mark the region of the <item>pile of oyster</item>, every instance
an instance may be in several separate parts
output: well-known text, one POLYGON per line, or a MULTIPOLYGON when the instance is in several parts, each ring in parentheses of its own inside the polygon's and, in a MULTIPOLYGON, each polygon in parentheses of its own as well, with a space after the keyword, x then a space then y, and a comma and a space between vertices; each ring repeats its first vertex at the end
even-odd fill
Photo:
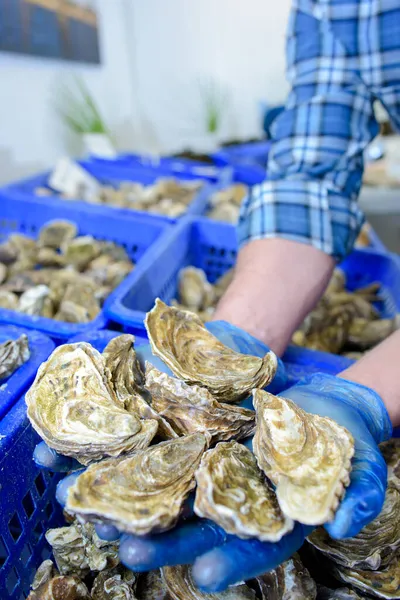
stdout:
POLYGON ((248 186, 240 183, 236 183, 216 192, 212 195, 209 201, 209 207, 206 216, 213 220, 235 224, 237 223, 242 202, 249 192, 248 186))
POLYGON ((376 306, 382 304, 382 299, 379 294, 381 287, 379 283, 374 283, 351 292, 346 290, 346 276, 340 269, 336 269, 328 286, 323 296, 314 310, 307 316, 299 330, 294 333, 292 341, 297 345, 346 356, 353 359, 359 359, 364 352, 375 346, 385 339, 400 326, 400 321, 398 316, 391 318, 381 318, 376 306))
POLYGON ((23 334, 16 340, 10 339, 0 344, 0 381, 1 381, 9 377, 22 365, 30 359, 30 353, 27 335, 23 334))
POLYGON ((40 230, 37 241, 21 233, 12 233, 5 242, 0 245, 0 308, 13 310, 32 316, 40 316, 71 323, 85 323, 94 319, 100 311, 105 299, 111 292, 132 270, 134 266, 123 247, 113 242, 97 240, 89 235, 77 236, 77 226, 72 222, 60 220, 46 223, 40 230))
MULTIPOLYGON (((346 290, 346 276, 340 269, 336 269, 323 296, 314 310, 307 316, 302 325, 293 335, 292 342, 296 345, 326 352, 343 355, 356 360, 365 352, 384 340, 400 326, 399 316, 392 318, 381 318, 377 308, 382 302, 379 283, 374 283, 351 292, 346 290)), ((171 305, 181 309, 193 311, 205 322, 212 319, 217 304, 233 279, 234 272, 231 268, 213 284, 208 281, 205 272, 199 268, 189 266, 180 270, 178 277, 178 298, 172 300, 171 305)))
MULTIPOLYGON (((141 211, 173 217, 178 217, 185 213, 189 205, 202 186, 202 182, 197 180, 189 181, 179 181, 174 178, 159 178, 152 186, 130 181, 121 182, 118 188, 108 185, 103 185, 97 195, 89 194, 83 188, 80 195, 84 201, 97 204, 141 211)), ((49 188, 41 187, 35 190, 35 195, 46 196, 58 195, 49 188)), ((77 198, 66 195, 61 195, 64 199, 73 201, 77 198)))
MULTIPOLYGON (((141 366, 134 345, 134 337, 126 334, 114 338, 101 353, 85 342, 60 346, 39 369, 34 384, 25 396, 31 425, 51 448, 87 466, 67 493, 66 512, 72 524, 46 533, 57 567, 49 560, 42 564, 33 583, 30 599, 70 599, 125 600, 161 598, 168 600, 236 599, 316 599, 318 588, 297 555, 276 570, 219 594, 205 595, 196 588, 189 566, 169 567, 137 577, 118 563, 118 542, 104 542, 97 537, 93 523, 109 523, 123 532, 143 536, 172 529, 187 508, 188 497, 194 494, 194 513, 213 521, 230 534, 276 543, 299 522, 319 526, 332 519, 348 484, 355 444, 350 433, 331 419, 304 412, 291 401, 264 391, 275 375, 278 360, 271 351, 261 358, 232 351, 207 331, 198 315, 169 306, 158 300, 145 321, 153 355, 169 367, 171 374, 163 373, 150 363, 141 366), (241 407, 238 403, 252 394, 255 411, 241 407), (253 435, 253 453, 238 441, 253 435)), ((389 560, 399 545, 398 532, 389 535, 389 516, 393 521, 394 500, 400 486, 388 489, 387 502, 380 516, 360 536, 364 550, 352 541, 340 543, 352 555, 361 552, 363 569, 367 563, 364 554, 374 553, 373 567, 380 566, 373 549, 382 540, 379 556, 389 560)), ((387 445, 385 451, 393 478, 398 476, 398 445, 387 445)), ((395 572, 381 577, 379 592, 393 587, 395 572)), ((351 581, 345 578, 341 566, 339 579, 361 588, 351 570, 351 581)), ((362 586, 369 577, 362 571, 362 586)), ((368 589, 374 593, 374 583, 370 581, 368 589)))

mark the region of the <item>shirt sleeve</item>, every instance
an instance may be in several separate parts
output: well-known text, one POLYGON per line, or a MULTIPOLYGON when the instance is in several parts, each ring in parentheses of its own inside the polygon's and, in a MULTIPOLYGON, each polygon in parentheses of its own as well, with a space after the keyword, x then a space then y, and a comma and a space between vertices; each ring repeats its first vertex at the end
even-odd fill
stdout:
POLYGON ((253 240, 279 237, 311 245, 338 259, 343 258, 352 248, 364 219, 357 203, 363 172, 363 151, 379 130, 373 111, 373 98, 360 76, 358 56, 348 48, 354 47, 350 36, 357 36, 357 21, 354 17, 354 27, 346 27, 346 39, 338 36, 332 23, 319 12, 323 3, 297 0, 297 8, 292 9, 287 42, 288 77, 292 88, 284 111, 273 124, 273 143, 268 164, 268 180, 254 188, 243 204, 239 221, 239 239, 241 246, 253 240))

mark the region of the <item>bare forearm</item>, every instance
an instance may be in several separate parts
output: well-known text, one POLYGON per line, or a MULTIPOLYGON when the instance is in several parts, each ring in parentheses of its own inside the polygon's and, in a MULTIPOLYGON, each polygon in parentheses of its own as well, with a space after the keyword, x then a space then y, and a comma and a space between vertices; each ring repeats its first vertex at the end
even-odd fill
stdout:
POLYGON ((243 329, 269 345, 277 354, 282 355, 290 340, 293 333, 322 296, 334 268, 334 259, 311 246, 281 239, 268 239, 251 242, 240 251, 233 281, 217 308, 214 319, 225 320, 243 329))
POLYGON ((342 378, 356 382, 371 388, 379 394, 385 404, 394 427, 400 426, 400 372, 398 364, 400 353, 400 331, 397 331, 379 345, 369 352, 361 359, 340 374, 342 378))

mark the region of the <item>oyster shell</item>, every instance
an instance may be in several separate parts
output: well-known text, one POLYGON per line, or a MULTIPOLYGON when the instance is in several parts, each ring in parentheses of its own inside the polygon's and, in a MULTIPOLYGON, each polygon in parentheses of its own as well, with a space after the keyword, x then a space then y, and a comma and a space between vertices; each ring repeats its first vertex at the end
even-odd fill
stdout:
POLYGON ((317 588, 307 569, 305 568, 297 554, 294 554, 292 558, 286 561, 276 568, 256 578, 256 582, 262 600, 314 600, 317 596, 317 588))
POLYGON ((172 600, 172 598, 168 592, 166 585, 161 575, 161 571, 158 569, 143 573, 139 578, 136 592, 139 600, 172 600))
POLYGON ((317 600, 362 600, 362 597, 360 596, 354 591, 349 588, 342 588, 334 590, 324 587, 319 587, 318 590, 317 600))
POLYGON ((262 541, 277 542, 294 527, 293 521, 284 516, 278 504, 275 494, 257 465, 257 461, 251 451, 239 443, 234 441, 225 443, 218 443, 216 447, 206 452, 203 456, 199 467, 196 473, 197 486, 194 510, 197 515, 214 521, 228 533, 236 535, 242 538, 257 538, 262 541))
POLYGON ((256 600, 256 594, 247 585, 243 584, 230 587, 224 592, 209 594, 205 594, 198 589, 192 577, 191 568, 189 565, 182 565, 171 567, 163 567, 162 572, 163 578, 169 592, 173 600, 256 600))
POLYGON ((155 419, 158 423, 158 434, 163 439, 169 439, 178 437, 171 425, 150 406, 151 399, 144 387, 144 377, 134 349, 134 335, 125 334, 114 338, 108 344, 103 353, 106 365, 111 373, 112 380, 117 397, 121 404, 125 409, 138 415, 144 419, 155 419))
POLYGON ((65 257, 54 250, 53 248, 44 247, 39 249, 37 257, 37 264, 46 267, 64 267, 66 264, 65 257))
MULTIPOLYGON (((36 241, 26 235, 17 233, 12 233, 8 238, 8 242, 16 251, 18 257, 29 256, 33 259, 36 255, 37 250, 37 246, 36 241)), ((1 260, 4 264, 7 261, 1 260)))
POLYGON ((220 403, 214 398, 207 389, 196 386, 189 386, 183 382, 159 371, 147 362, 146 369, 146 387, 151 394, 153 407, 172 427, 177 434, 184 435, 197 431, 206 432, 211 436, 213 442, 244 438, 249 436, 253 433, 255 425, 255 414, 252 410, 220 403))
POLYGON ((92 600, 137 600, 134 591, 136 583, 136 577, 133 572, 119 565, 118 567, 99 573, 93 583, 91 594, 92 600))
POLYGON ((100 254, 100 250, 101 248, 98 242, 91 236, 87 235, 88 236, 82 236, 66 242, 63 246, 63 250, 66 262, 74 266, 79 271, 83 271, 88 266, 90 262, 100 254))
POLYGON ((82 524, 76 521, 69 526, 51 529, 46 532, 46 539, 52 548, 54 557, 58 570, 62 575, 77 574, 82 578, 90 571, 100 571, 114 567, 119 563, 118 550, 119 542, 106 542, 98 537, 92 524, 88 523, 82 524))
POLYGON ((384 570, 354 570, 341 566, 332 564, 334 574, 342 581, 356 588, 356 589, 378 598, 391 599, 400 599, 400 557, 398 553, 384 570))
POLYGON ((320 551, 338 564, 351 568, 375 570, 387 565, 391 561, 394 552, 400 548, 400 491, 389 485, 387 489, 384 506, 379 516, 362 530, 359 534, 352 538, 343 540, 335 540, 329 537, 328 533, 322 528, 318 528, 308 537, 308 541, 320 551))
POLYGON ((0 307, 6 309, 12 310, 16 310, 19 300, 18 296, 12 292, 5 289, 0 289, 0 307))
POLYGON ((90 596, 86 585, 76 576, 60 576, 50 560, 45 560, 40 566, 36 574, 31 587, 32 591, 29 595, 27 600, 90 600, 90 596))
POLYGON ((400 324, 400 320, 397 315, 394 319, 382 319, 374 321, 369 321, 368 319, 360 318, 354 319, 349 328, 348 343, 365 350, 370 348, 376 345, 385 339, 398 328, 400 324))
POLYGON ((215 293, 216 291, 217 301, 221 298, 228 288, 232 282, 234 277, 234 268, 230 269, 215 282, 214 287, 215 293))
POLYGON ((77 234, 77 227, 75 223, 65 220, 53 220, 55 221, 50 221, 44 224, 40 230, 38 239, 39 245, 51 248, 58 249, 68 242, 75 238, 77 234))
POLYGON ((56 348, 47 361, 41 365, 32 386, 25 396, 28 409, 28 416, 34 428, 50 447, 65 455, 73 457, 85 465, 108 456, 117 456, 135 448, 143 448, 149 445, 157 430, 157 422, 152 420, 140 421, 138 417, 122 408, 115 394, 104 358, 89 344, 82 342, 75 344, 68 344, 56 348))
POLYGON ((191 490, 195 487, 194 475, 207 444, 207 438, 200 433, 160 443, 143 451, 138 451, 128 456, 116 459, 109 459, 92 465, 78 477, 75 484, 70 488, 66 506, 68 511, 91 520, 98 520, 115 525, 120 531, 141 535, 168 530, 174 526, 182 510, 183 503, 191 490))
POLYGON ((196 312, 212 306, 215 301, 215 293, 212 285, 209 283, 203 270, 193 267, 187 267, 179 272, 179 278, 178 287, 180 302, 190 310, 196 312))
POLYGON ((230 203, 223 203, 211 209, 207 214, 208 218, 221 222, 225 222, 233 224, 233 225, 237 223, 239 216, 239 207, 236 206, 230 203))
POLYGON ((92 319, 90 316, 88 309, 73 302, 66 300, 62 301, 57 312, 54 316, 54 320, 70 323, 89 323, 92 319))
POLYGON ((16 247, 12 245, 8 240, 0 245, 0 262, 6 265, 10 265, 17 259, 18 255, 18 251, 16 247))
POLYGON ((380 449, 383 456, 386 462, 388 469, 388 484, 395 487, 400 491, 400 438, 393 438, 385 443, 380 444, 380 449))
POLYGON ((27 336, 23 333, 17 340, 9 340, 1 344, 0 345, 0 380, 10 377, 12 374, 30 358, 30 353, 27 336))
POLYGON ((263 359, 235 352, 223 344, 207 330, 201 321, 195 314, 168 306, 157 298, 155 307, 147 314, 145 323, 152 350, 171 370, 175 375, 190 384, 196 384, 207 388, 217 400, 227 402, 237 402, 248 396, 253 387, 265 387, 274 377, 277 367, 277 358, 273 352, 268 352, 263 359))
POLYGON ((3 283, 7 277, 8 272, 7 269, 6 265, 0 262, 0 283, 3 283))
POLYGON ((66 287, 64 296, 63 297, 63 302, 71 302, 86 309, 88 318, 89 321, 94 319, 100 312, 100 307, 94 296, 92 288, 88 288, 84 282, 77 282, 74 284, 70 284, 66 287))
POLYGON ((110 257, 111 260, 116 262, 123 261, 130 261, 129 257, 126 251, 123 246, 110 241, 99 241, 100 247, 101 255, 110 257))
POLYGON ((18 303, 17 310, 22 313, 33 316, 52 316, 53 312, 53 304, 49 287, 42 285, 38 285, 24 292, 21 296, 18 303))
POLYGON ((256 411, 256 431, 253 441, 253 448, 260 467, 276 486, 276 492, 281 510, 289 517, 302 523, 313 525, 322 524, 332 519, 344 491, 350 480, 351 460, 354 453, 354 441, 350 433, 331 419, 307 413, 291 401, 281 397, 277 397, 262 390, 253 390, 253 401, 256 411))

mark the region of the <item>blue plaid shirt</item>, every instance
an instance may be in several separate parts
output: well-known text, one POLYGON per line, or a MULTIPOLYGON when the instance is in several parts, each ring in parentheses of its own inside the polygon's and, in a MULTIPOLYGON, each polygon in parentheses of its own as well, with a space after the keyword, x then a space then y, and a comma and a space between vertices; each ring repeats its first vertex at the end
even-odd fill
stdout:
POLYGON ((243 205, 239 222, 239 239, 242 245, 253 240, 279 237, 309 244, 341 260, 352 248, 364 218, 357 204, 363 171, 363 151, 379 130, 373 111, 374 100, 379 99, 388 111, 394 128, 400 129, 400 0, 294 0, 289 26, 287 46, 288 77, 292 87, 284 112, 278 117, 273 126, 274 141, 268 164, 268 181, 254 188, 243 205))

